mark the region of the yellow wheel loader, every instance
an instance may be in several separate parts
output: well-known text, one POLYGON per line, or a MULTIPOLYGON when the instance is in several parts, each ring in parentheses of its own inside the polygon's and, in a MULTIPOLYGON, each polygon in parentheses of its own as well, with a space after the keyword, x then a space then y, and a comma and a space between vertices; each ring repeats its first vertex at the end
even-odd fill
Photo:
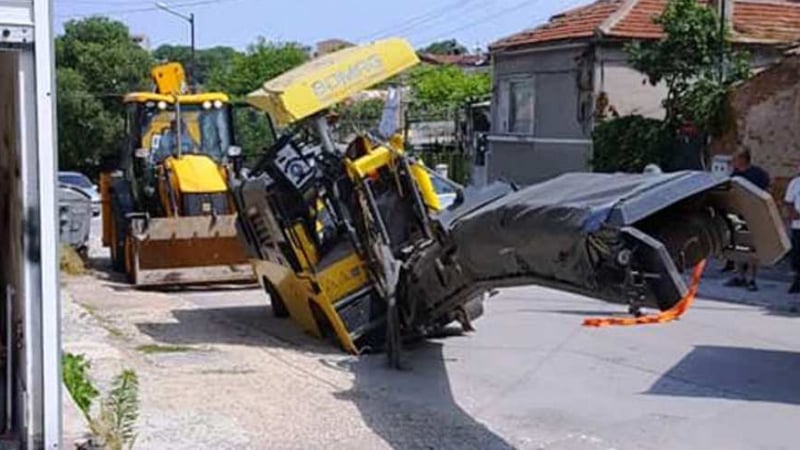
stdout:
POLYGON ((236 215, 229 188, 229 182, 238 170, 241 149, 235 145, 230 101, 227 95, 220 93, 186 94, 183 70, 179 64, 173 63, 155 67, 152 72, 157 91, 132 93, 125 96, 127 137, 113 169, 104 172, 101 177, 103 244, 110 248, 114 270, 126 273, 131 283, 140 286, 252 281, 254 276, 243 247, 237 237, 236 215))
POLYGON ((233 190, 243 236, 247 240, 259 280, 270 297, 274 315, 290 318, 315 336, 328 338, 350 353, 386 349, 392 366, 398 366, 402 341, 432 335, 455 321, 466 331, 483 311, 483 301, 495 288, 535 284, 579 293, 603 300, 629 305, 634 311, 643 306, 671 311, 689 292, 682 272, 712 255, 742 256, 772 263, 786 253, 789 244, 772 198, 745 181, 691 171, 666 174, 568 174, 546 182, 521 188, 498 182, 484 188, 460 188, 456 202, 441 211, 431 181, 435 174, 404 152, 402 139, 396 133, 400 108, 398 92, 390 89, 381 125, 347 143, 334 143, 326 112, 338 102, 393 77, 418 62, 414 49, 402 39, 388 39, 326 55, 268 82, 247 98, 250 103, 264 110, 284 126, 282 136, 266 152, 247 178, 233 190))

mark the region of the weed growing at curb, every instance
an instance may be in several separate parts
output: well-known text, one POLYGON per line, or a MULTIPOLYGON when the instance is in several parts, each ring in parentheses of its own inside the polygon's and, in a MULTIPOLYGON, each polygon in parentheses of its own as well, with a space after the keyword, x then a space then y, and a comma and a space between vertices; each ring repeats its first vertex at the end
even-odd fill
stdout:
POLYGON ((146 354, 175 353, 191 352, 197 350, 191 347, 179 345, 169 345, 149 344, 141 345, 136 348, 139 351, 146 354))
POLYGON ((65 353, 62 358, 62 363, 63 379, 65 386, 79 408, 87 419, 90 419, 90 409, 92 401, 100 394, 90 380, 88 376, 88 371, 91 367, 90 362, 86 360, 84 355, 76 355, 69 353, 65 353))

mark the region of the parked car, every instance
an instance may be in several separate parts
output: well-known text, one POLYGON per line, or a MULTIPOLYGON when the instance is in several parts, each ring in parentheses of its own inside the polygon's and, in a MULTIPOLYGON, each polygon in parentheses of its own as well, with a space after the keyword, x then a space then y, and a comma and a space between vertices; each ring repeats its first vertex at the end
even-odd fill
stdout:
POLYGON ((432 181, 436 192, 439 199, 441 208, 446 209, 450 207, 455 201, 457 197, 457 192, 454 187, 443 180, 437 177, 432 177, 432 181))
POLYGON ((101 198, 96 185, 92 183, 90 179, 82 173, 76 172, 69 172, 63 171, 58 173, 58 179, 60 184, 77 188, 86 193, 89 197, 91 201, 92 211, 92 216, 98 216, 101 211, 101 198))

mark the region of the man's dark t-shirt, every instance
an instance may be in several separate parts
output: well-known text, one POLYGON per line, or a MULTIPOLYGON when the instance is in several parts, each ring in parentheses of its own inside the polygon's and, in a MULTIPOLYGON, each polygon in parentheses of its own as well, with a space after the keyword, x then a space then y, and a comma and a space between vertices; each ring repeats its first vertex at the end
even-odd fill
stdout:
POLYGON ((732 175, 733 177, 739 176, 747 180, 763 190, 768 190, 770 183, 770 176, 765 170, 760 167, 753 165, 742 171, 734 171, 732 175))

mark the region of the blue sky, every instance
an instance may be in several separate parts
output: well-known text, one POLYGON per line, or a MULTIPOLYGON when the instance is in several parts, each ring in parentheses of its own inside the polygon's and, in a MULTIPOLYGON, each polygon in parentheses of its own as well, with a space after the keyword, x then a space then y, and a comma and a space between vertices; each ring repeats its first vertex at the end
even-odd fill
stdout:
MULTIPOLYGON (((261 35, 270 40, 297 41, 310 45, 323 39, 338 38, 359 42, 394 35, 405 37, 417 47, 436 40, 454 37, 469 47, 484 46, 499 38, 544 22, 555 13, 590 2, 586 0, 402 0, 392 2, 376 0, 164 0, 169 5, 192 5, 176 8, 184 12, 194 12, 196 19, 198 48, 224 44, 241 49, 261 35)), ((148 36, 153 47, 166 43, 188 43, 188 25, 179 19, 153 7, 154 2, 137 0, 55 0, 56 24, 59 33, 64 20, 101 12, 127 23, 133 33, 141 33, 148 36)))

